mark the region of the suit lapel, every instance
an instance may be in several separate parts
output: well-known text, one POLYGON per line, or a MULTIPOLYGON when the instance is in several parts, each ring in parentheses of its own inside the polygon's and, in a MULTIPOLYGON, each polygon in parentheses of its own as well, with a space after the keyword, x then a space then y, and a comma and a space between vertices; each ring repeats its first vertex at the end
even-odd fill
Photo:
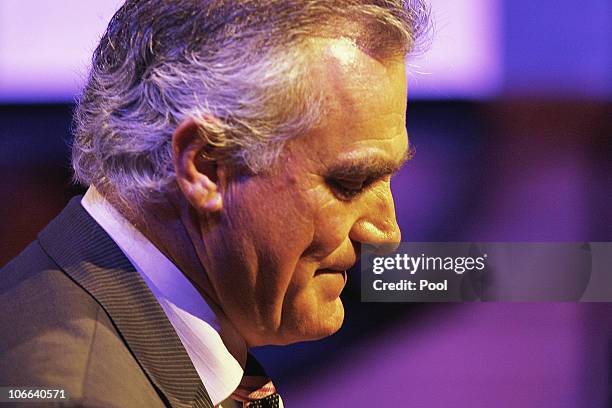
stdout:
POLYGON ((174 408, 194 408, 212 407, 212 403, 180 340, 154 296, 133 266, 114 242, 83 208, 80 203, 80 197, 75 197, 62 212, 39 236, 39 241, 44 249, 65 272, 91 295, 107 312, 130 350, 151 381, 174 408))

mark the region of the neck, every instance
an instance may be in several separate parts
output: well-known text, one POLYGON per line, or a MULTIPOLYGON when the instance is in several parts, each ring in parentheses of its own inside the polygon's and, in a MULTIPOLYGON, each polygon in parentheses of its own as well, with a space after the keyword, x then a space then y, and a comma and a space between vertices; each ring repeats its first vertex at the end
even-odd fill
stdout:
MULTIPOLYGON (((220 328, 219 334, 229 352, 242 364, 246 361, 244 342, 224 312, 203 264, 204 245, 201 235, 200 218, 197 214, 185 201, 177 197, 170 197, 165 203, 150 205, 141 212, 142 216, 136 216, 128 217, 126 212, 120 210, 138 230, 170 260, 176 265, 195 287, 217 317, 220 328)), ((117 208, 116 203, 110 202, 117 208)))

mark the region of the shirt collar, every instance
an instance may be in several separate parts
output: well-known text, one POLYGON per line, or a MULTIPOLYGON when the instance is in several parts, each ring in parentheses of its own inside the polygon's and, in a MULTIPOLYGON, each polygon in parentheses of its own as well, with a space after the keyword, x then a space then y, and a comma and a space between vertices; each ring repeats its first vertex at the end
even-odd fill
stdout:
MULTIPOLYGON (((84 208, 115 242, 141 275, 160 304, 177 333, 209 394, 213 404, 217 405, 230 396, 239 384, 244 373, 244 361, 240 362, 230 353, 220 337, 220 324, 216 315, 184 274, 136 228, 111 205, 92 185, 86 193, 81 202, 84 208)), ((239 347, 241 357, 246 358, 246 344, 243 340, 239 347)), ((234 334, 231 338, 241 338, 234 334)))

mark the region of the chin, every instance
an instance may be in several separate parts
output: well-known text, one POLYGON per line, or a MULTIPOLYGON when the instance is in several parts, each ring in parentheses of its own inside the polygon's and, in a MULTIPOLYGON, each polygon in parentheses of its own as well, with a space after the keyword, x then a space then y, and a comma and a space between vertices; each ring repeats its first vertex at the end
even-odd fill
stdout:
POLYGON ((298 342, 318 340, 329 336, 337 332, 341 327, 344 320, 344 308, 341 300, 338 298, 332 302, 309 312, 305 312, 298 318, 292 320, 293 324, 283 331, 282 342, 278 345, 285 345, 298 342))

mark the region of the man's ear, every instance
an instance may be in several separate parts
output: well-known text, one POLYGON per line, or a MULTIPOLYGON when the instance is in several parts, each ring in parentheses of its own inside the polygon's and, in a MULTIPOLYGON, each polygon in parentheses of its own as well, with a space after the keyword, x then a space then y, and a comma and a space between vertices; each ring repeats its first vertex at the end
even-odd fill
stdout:
POLYGON ((178 126, 172 136, 172 142, 173 162, 178 186, 189 203, 201 214, 217 212, 223 209, 223 200, 216 183, 218 179, 217 164, 214 160, 204 160, 200 153, 206 146, 205 140, 201 137, 198 123, 192 118, 186 118, 178 126))

